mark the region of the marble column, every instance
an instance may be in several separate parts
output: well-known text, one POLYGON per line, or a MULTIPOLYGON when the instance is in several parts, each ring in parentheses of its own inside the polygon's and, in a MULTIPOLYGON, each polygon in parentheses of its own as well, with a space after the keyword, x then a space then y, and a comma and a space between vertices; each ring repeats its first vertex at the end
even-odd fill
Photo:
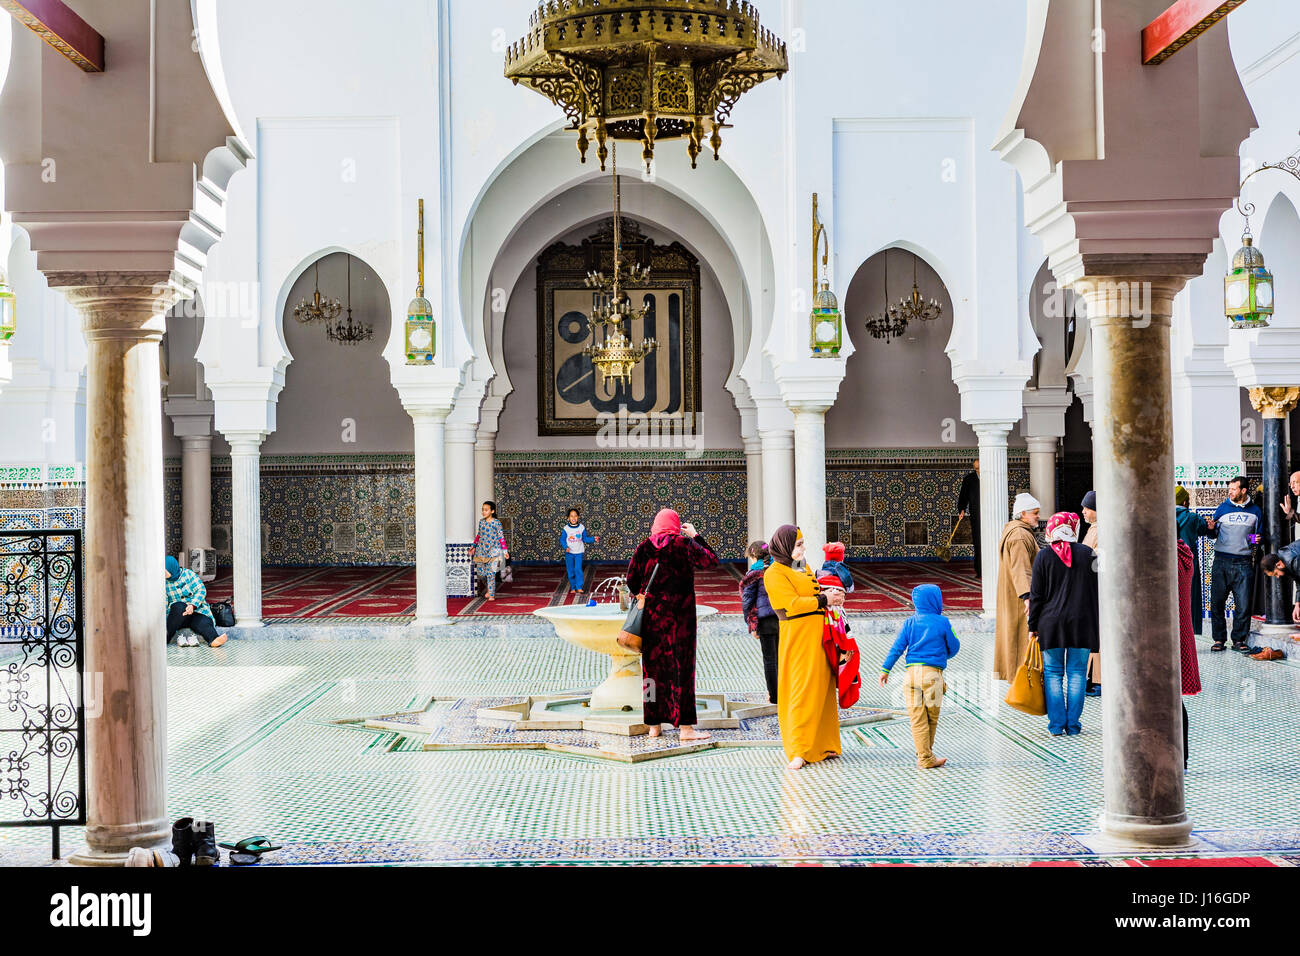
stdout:
POLYGON ((1007 439, 1014 422, 997 422, 992 423, 979 423, 972 426, 978 437, 980 469, 980 497, 982 592, 983 613, 987 617, 996 616, 998 566, 998 547, 1001 531, 1010 516, 1010 503, 1008 499, 1008 482, 1007 439))
POLYGON ((765 540, 772 529, 766 527, 763 518, 763 460, 761 439, 756 436, 743 440, 746 459, 747 493, 747 542, 758 540, 765 540))
POLYGON ((445 422, 450 409, 439 406, 408 406, 407 410, 413 419, 414 438, 417 555, 416 560, 417 602, 413 626, 439 625, 447 623, 446 568, 445 449, 445 422))
POLYGON ((473 500, 475 492, 475 449, 477 438, 477 425, 457 423, 445 425, 445 452, 446 538, 453 543, 465 543, 473 540, 478 514, 478 504, 473 500))
POLYGON ((1042 504, 1042 515, 1045 519, 1056 511, 1056 461, 1058 441, 1057 437, 1030 437, 1026 439, 1030 469, 1030 493, 1042 504))
POLYGON ((475 497, 473 515, 477 518, 479 508, 484 500, 495 500, 495 447, 496 433, 480 431, 477 434, 474 452, 474 475, 475 497))
POLYGON ((794 448, 793 431, 786 430, 761 431, 762 459, 763 522, 765 539, 782 524, 795 523, 794 477, 794 448))
POLYGON ((1187 281, 1181 276, 1124 276, 1080 278, 1073 287, 1086 301, 1093 343, 1093 373, 1095 393, 1094 482, 1101 514, 1123 501, 1125 520, 1107 523, 1104 548, 1099 552, 1100 634, 1102 659, 1107 662, 1102 721, 1104 764, 1103 834, 1128 844, 1169 845, 1186 843, 1192 827, 1185 810, 1182 756, 1181 691, 1176 560, 1176 527, 1169 497, 1173 474, 1170 331, 1173 297, 1187 281))
POLYGON ((794 420, 796 522, 802 531, 806 545, 808 565, 814 569, 819 569, 824 559, 823 547, 826 542, 826 508, 825 413, 830 406, 818 403, 802 403, 793 407, 794 420))
MULTIPOLYGON (((1275 552, 1290 542, 1289 525, 1280 507, 1288 490, 1288 467, 1285 430, 1287 417, 1300 399, 1300 387, 1253 387, 1248 390, 1252 406, 1261 414, 1263 423, 1262 456, 1264 537, 1262 552, 1275 552)), ((1268 631, 1280 630, 1283 635, 1291 632, 1291 582, 1285 576, 1281 579, 1270 578, 1266 584, 1265 626, 1268 631)), ((1252 573, 1260 573, 1256 567, 1252 573)))
POLYGON ((159 345, 165 326, 165 313, 178 298, 171 273, 94 273, 48 272, 47 280, 81 311, 87 348, 86 385, 86 485, 83 604, 86 676, 101 683, 96 697, 104 706, 89 716, 85 725, 87 803, 86 848, 69 858, 74 865, 123 866, 129 848, 164 846, 171 837, 165 797, 166 728, 166 655, 162 597, 164 550, 162 448, 159 345))
POLYGON ((211 549, 211 435, 182 437, 182 545, 186 558, 186 567, 191 549, 211 549))
POLYGON ((227 431, 225 435, 231 450, 231 499, 232 519, 231 532, 234 610, 238 627, 262 627, 262 528, 260 502, 260 447, 266 436, 260 431, 227 431))

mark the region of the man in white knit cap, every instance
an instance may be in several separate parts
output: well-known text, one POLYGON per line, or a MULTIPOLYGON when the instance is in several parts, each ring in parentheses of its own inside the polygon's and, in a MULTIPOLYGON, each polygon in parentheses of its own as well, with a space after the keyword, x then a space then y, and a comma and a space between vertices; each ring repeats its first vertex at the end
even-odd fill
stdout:
POLYGON ((1035 534, 1040 516, 1041 505, 1031 494, 1021 492, 1013 502, 1011 519, 1003 528, 999 543, 998 579, 994 671, 998 679, 1010 681, 1023 661, 1028 644, 1027 618, 1032 566, 1039 549, 1035 534))

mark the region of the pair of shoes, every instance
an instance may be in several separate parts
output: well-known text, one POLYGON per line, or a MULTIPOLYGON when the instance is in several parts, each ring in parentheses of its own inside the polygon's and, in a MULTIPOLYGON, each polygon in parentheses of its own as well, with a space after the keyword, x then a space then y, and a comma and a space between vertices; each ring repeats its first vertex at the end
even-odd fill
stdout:
POLYGON ((252 865, 258 862, 262 853, 280 850, 280 846, 272 845, 270 840, 263 836, 256 836, 241 840, 234 844, 220 844, 221 847, 230 851, 229 860, 232 865, 252 865))
POLYGON ((181 633, 176 635, 174 643, 179 647, 185 647, 196 646, 200 643, 198 637, 192 633, 181 633))
POLYGON ((220 857, 215 838, 215 825, 210 821, 199 821, 187 817, 176 821, 172 829, 172 852, 177 858, 181 867, 195 866, 204 867, 220 865, 220 857))
POLYGON ((1085 692, 1086 696, 1091 697, 1101 697, 1101 684, 1091 684, 1086 687, 1085 692))
POLYGON ((1285 653, 1279 649, 1265 648, 1254 654, 1250 655, 1252 659, 1263 661, 1278 661, 1287 659, 1285 653))
POLYGON ((1234 643, 1232 649, 1236 652, 1249 654, 1258 652, 1261 648, 1253 647, 1244 642, 1234 643))

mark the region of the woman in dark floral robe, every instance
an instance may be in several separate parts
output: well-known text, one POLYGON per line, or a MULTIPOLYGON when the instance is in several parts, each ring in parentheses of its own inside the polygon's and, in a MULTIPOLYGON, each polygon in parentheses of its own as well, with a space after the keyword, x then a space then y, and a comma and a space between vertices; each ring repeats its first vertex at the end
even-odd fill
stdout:
POLYGON ((628 569, 627 584, 633 595, 644 593, 653 568, 659 568, 648 588, 642 634, 642 665, 645 682, 644 720, 650 727, 650 736, 659 736, 664 722, 681 728, 681 740, 707 739, 710 735, 693 728, 697 719, 695 689, 696 625, 695 570, 716 566, 719 558, 689 522, 683 525, 677 511, 664 509, 657 514, 649 537, 637 547, 628 569))

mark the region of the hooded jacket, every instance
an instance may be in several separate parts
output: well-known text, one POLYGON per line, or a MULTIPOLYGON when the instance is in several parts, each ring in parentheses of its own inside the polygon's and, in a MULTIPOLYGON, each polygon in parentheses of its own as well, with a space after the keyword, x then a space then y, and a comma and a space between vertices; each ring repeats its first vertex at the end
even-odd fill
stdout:
POLYGON ((746 573, 739 586, 741 596, 742 612, 750 632, 755 631, 760 618, 777 616, 771 605, 763 581, 764 569, 753 569, 746 573))
POLYGON ((881 668, 887 674, 905 652, 907 666, 924 665, 945 668, 949 660, 959 652, 960 645, 949 621, 943 614, 942 593, 938 585, 924 584, 912 589, 912 599, 915 609, 914 615, 905 621, 881 668))

